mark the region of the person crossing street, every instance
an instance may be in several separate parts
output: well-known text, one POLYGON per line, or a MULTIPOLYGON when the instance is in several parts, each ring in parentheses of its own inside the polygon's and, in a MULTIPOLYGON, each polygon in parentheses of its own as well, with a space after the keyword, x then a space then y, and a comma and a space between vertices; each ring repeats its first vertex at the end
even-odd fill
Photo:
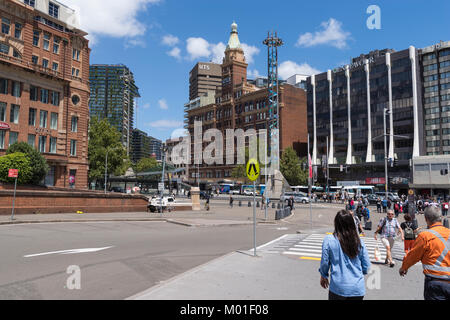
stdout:
POLYGON ((430 206, 425 210, 424 214, 428 229, 425 230, 418 235, 412 248, 403 259, 403 263, 399 271, 400 276, 404 277, 407 273, 409 268, 421 260, 423 268, 423 272, 425 276, 424 291, 424 300, 450 300, 450 230, 442 225, 441 220, 441 214, 439 208, 435 206, 430 206))

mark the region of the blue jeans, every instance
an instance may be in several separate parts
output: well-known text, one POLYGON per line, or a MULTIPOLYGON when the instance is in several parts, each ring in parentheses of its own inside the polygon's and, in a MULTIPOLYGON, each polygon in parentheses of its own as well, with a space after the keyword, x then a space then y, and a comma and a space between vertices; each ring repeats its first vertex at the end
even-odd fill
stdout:
POLYGON ((424 299, 427 300, 450 300, 450 281, 441 280, 427 276, 425 276, 424 295, 424 299))

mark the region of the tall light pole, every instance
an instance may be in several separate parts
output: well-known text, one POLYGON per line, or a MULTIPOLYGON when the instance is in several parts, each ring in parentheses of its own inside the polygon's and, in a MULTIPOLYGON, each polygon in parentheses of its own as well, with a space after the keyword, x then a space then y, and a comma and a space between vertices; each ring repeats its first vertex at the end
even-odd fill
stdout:
POLYGON ((165 143, 163 143, 161 148, 162 152, 163 161, 162 172, 162 177, 161 181, 162 185, 160 199, 160 211, 162 216, 163 209, 162 208, 163 200, 163 196, 165 185, 164 187, 165 182, 165 178, 164 180, 165 174, 165 154, 167 150, 165 143))
POLYGON ((108 148, 106 148, 105 166, 105 176, 104 191, 106 195, 107 189, 107 172, 108 156, 108 148))
POLYGON ((388 171, 387 156, 388 158, 387 151, 387 142, 386 123, 386 117, 389 112, 387 108, 384 108, 383 110, 383 114, 384 134, 384 151, 385 171, 385 195, 386 201, 388 198, 388 171))

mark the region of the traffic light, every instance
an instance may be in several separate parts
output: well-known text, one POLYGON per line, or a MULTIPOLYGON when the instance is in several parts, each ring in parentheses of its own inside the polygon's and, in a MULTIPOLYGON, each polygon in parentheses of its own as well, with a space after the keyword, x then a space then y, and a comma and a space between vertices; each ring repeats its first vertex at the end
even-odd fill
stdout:
POLYGON ((448 175, 448 169, 441 169, 441 175, 443 176, 448 175))
POLYGON ((398 166, 398 159, 394 159, 394 164, 393 162, 395 168, 396 167, 398 166))
POLYGON ((392 167, 394 166, 394 162, 392 158, 389 158, 388 161, 389 166, 392 167))

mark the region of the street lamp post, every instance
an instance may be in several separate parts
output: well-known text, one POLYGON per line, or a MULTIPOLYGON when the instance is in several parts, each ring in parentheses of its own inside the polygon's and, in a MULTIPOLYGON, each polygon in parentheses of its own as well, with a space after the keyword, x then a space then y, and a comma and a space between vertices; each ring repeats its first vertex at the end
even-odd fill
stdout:
POLYGON ((105 166, 105 176, 104 191, 106 195, 107 189, 107 171, 108 155, 108 148, 106 148, 105 166))
POLYGON ((386 124, 386 115, 390 113, 389 112, 387 108, 384 108, 383 110, 383 114, 384 134, 384 150, 385 170, 385 198, 387 201, 388 197, 388 176, 387 153, 387 143, 386 124))
POLYGON ((163 161, 162 174, 161 182, 162 186, 160 196, 160 211, 162 216, 163 208, 162 210, 163 200, 163 196, 165 185, 164 187, 165 182, 165 178, 164 180, 165 174, 165 154, 167 150, 167 148, 165 144, 163 143, 161 148, 162 152, 163 161))

